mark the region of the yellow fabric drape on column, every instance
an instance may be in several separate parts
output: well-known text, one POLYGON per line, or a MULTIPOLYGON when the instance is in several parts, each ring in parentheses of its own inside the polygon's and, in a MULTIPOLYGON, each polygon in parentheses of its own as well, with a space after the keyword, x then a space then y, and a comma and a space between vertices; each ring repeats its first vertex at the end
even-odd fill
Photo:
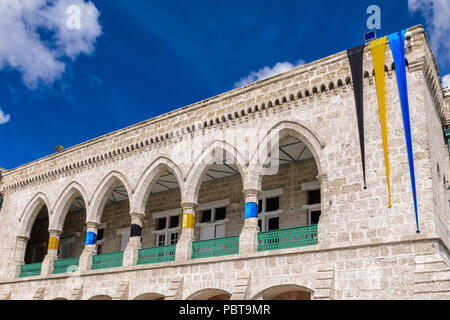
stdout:
POLYGON ((385 70, 384 66, 385 62, 385 46, 387 37, 383 37, 381 38, 370 42, 370 47, 372 55, 374 67, 376 83, 379 110, 381 126, 383 145, 386 171, 389 203, 388 207, 391 208, 391 195, 390 182, 389 159, 388 147, 387 128, 386 106, 385 93, 385 70))
POLYGON ((59 238, 53 237, 49 237, 48 248, 48 250, 57 250, 59 247, 59 238))
POLYGON ((195 223, 194 222, 194 217, 193 215, 188 213, 184 213, 183 216, 182 225, 182 229, 189 228, 194 228, 195 223))

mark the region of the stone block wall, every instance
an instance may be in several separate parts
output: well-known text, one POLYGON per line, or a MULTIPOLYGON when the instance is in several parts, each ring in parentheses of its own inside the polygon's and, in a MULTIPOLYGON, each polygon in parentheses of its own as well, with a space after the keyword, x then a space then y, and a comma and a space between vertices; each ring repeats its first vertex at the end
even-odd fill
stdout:
MULTIPOLYGON (((101 199, 113 184, 122 182, 130 196, 129 205, 119 209, 120 215, 135 212, 180 206, 181 202, 198 202, 214 198, 199 182, 208 165, 204 160, 215 150, 223 149, 233 154, 241 174, 241 181, 232 192, 233 202, 242 203, 242 189, 264 189, 278 179, 262 179, 262 164, 254 162, 255 157, 264 153, 271 136, 279 134, 281 139, 292 136, 304 142, 313 153, 317 167, 317 179, 321 182, 322 213, 318 228, 319 244, 313 248, 266 254, 222 261, 210 260, 200 263, 173 264, 173 268, 154 266, 141 270, 93 273, 80 278, 97 278, 96 282, 86 280, 81 290, 79 285, 72 295, 86 298, 95 291, 107 293, 127 286, 112 279, 129 278, 129 291, 135 290, 133 279, 144 277, 153 285, 170 282, 172 296, 178 294, 173 286, 183 283, 183 294, 187 297, 191 287, 200 287, 209 282, 230 284, 242 267, 251 272, 257 262, 259 269, 239 282, 250 281, 250 297, 270 282, 281 278, 300 282, 312 291, 320 289, 322 297, 348 298, 404 295, 413 299, 412 283, 424 283, 436 280, 415 280, 416 268, 428 258, 416 258, 427 254, 417 251, 418 243, 436 243, 444 249, 429 254, 441 257, 449 256, 448 193, 443 186, 443 176, 450 177, 448 154, 442 138, 442 127, 445 122, 445 97, 439 83, 438 72, 424 30, 419 26, 409 29, 414 36, 406 57, 408 61, 407 76, 421 233, 416 234, 412 195, 397 85, 392 65, 393 60, 388 45, 386 49, 386 96, 390 166, 392 187, 392 208, 388 208, 386 180, 377 98, 370 49, 366 47, 364 62, 364 92, 367 189, 362 188, 362 171, 354 102, 349 67, 345 51, 264 80, 220 95, 103 136, 4 173, 0 185, 5 198, 0 214, 0 224, 10 227, 0 229, 0 279, 4 279, 0 286, 4 291, 13 290, 11 297, 19 295, 27 296, 26 285, 37 289, 36 297, 47 296, 39 289, 51 283, 51 290, 62 287, 61 278, 13 282, 14 264, 20 260, 21 250, 18 241, 29 233, 39 206, 45 203, 49 209, 50 225, 58 225, 67 192, 77 189, 87 201, 86 220, 94 221, 99 215, 101 199), (158 173, 171 169, 180 183, 180 191, 172 198, 167 198, 151 209, 143 195, 158 173), (380 264, 381 282, 373 284, 363 274, 370 265, 377 270, 380 264), (354 255, 355 250, 371 256, 363 266, 354 255), (404 278, 388 274, 384 267, 404 271, 404 278), (299 264, 288 265, 288 259, 298 259, 299 264), (287 267, 269 268, 279 263, 287 267), (372 289, 364 291, 365 284, 372 289), (437 175, 437 163, 441 171, 437 175), (184 276, 183 281, 175 277, 184 276)), ((428 297, 446 290, 443 280, 437 280, 439 285, 429 284, 428 297)), ((130 221, 122 218, 115 228, 129 225, 130 221)), ((300 198, 296 185, 288 193, 300 198)), ((444 271, 445 258, 436 258, 444 271)), ((290 210, 292 203, 281 202, 290 210)))

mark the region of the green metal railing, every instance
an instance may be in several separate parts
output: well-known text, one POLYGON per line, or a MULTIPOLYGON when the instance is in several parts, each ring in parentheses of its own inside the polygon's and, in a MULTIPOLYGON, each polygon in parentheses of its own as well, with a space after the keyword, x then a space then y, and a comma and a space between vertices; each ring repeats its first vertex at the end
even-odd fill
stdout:
POLYGON ((275 230, 264 232, 258 232, 258 251, 264 251, 282 249, 314 245, 318 244, 317 229, 317 224, 312 224, 314 225, 309 225, 300 227, 284 229, 275 230))
POLYGON ((42 266, 42 262, 38 263, 36 263, 21 265, 20 269, 20 273, 19 277, 26 277, 40 275, 42 266))
POLYGON ((68 258, 56 260, 54 261, 54 265, 53 274, 59 274, 78 271, 79 257, 75 257, 73 258, 68 258))
POLYGON ((239 236, 232 236, 223 238, 211 239, 207 240, 195 241, 192 244, 192 259, 208 257, 222 256, 226 255, 239 254, 239 236))
POLYGON ((449 152, 450 154, 450 128, 448 128, 444 130, 445 136, 446 141, 448 145, 449 152))
POLYGON ((146 264, 162 262, 173 261, 175 260, 175 255, 176 245, 172 243, 172 245, 152 247, 148 248, 138 249, 138 257, 137 264, 146 264))
POLYGON ((97 269, 101 269, 118 267, 122 266, 123 262, 123 251, 119 252, 116 252, 103 254, 95 255, 92 258, 92 265, 91 269, 93 270, 97 269))

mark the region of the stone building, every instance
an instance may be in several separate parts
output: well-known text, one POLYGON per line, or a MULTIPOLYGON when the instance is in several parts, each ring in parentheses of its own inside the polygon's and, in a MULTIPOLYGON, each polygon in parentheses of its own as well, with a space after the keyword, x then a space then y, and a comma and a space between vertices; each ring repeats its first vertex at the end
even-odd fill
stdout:
POLYGON ((420 232, 417 234, 400 104, 392 56, 387 44, 385 70, 389 149, 393 205, 389 209, 380 125, 372 59, 368 44, 363 55, 367 189, 362 186, 362 167, 349 62, 345 51, 296 68, 290 71, 182 108, 69 148, 3 173, 0 184, 3 201, 0 216, 0 299, 377 299, 450 299, 450 214, 448 201, 449 153, 445 135, 446 124, 450 119, 450 91, 441 87, 439 72, 423 27, 417 26, 407 30, 413 34, 407 45, 407 73, 417 189, 420 232), (248 203, 257 203, 258 215, 245 218, 245 208, 248 203))

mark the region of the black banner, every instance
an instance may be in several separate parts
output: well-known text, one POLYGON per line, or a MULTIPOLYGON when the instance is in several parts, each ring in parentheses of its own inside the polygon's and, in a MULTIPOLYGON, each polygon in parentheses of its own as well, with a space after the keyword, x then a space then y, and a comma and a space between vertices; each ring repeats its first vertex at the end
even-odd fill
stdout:
POLYGON ((364 131, 363 101, 363 74, 362 70, 363 60, 363 54, 365 45, 364 44, 348 50, 347 49, 347 53, 351 69, 354 92, 354 95, 359 134, 361 155, 362 161, 363 176, 364 182, 364 189, 367 188, 366 184, 365 161, 364 131))

